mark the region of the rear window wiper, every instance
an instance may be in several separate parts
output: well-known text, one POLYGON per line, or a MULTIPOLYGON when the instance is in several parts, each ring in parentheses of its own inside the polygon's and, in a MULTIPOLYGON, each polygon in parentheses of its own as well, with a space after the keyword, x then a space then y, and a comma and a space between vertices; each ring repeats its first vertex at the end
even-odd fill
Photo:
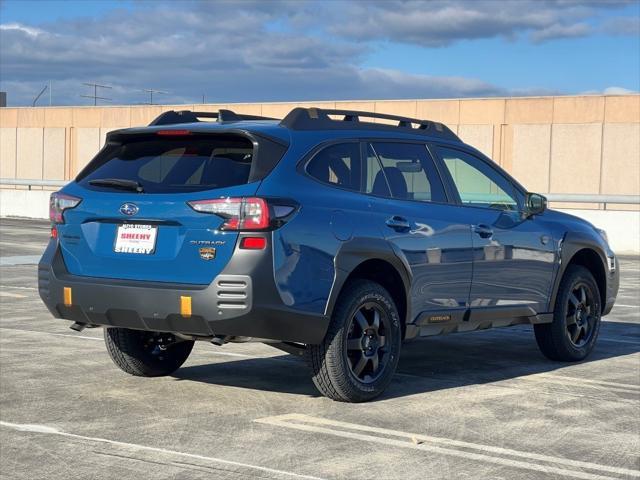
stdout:
POLYGON ((135 192, 142 193, 144 192, 143 186, 139 182, 131 180, 126 179, 110 178, 106 178, 102 179, 94 179, 89 181, 89 184, 95 186, 110 187, 119 189, 135 191, 135 192))

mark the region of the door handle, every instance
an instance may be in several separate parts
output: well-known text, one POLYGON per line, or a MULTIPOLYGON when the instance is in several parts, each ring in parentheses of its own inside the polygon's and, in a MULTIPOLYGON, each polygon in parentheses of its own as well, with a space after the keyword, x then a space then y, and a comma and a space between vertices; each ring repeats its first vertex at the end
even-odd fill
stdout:
POLYGON ((473 227, 473 231, 477 234, 482 238, 489 238, 493 236, 493 231, 489 226, 482 224, 480 224, 473 227))
POLYGON ((401 216, 395 215, 390 218, 385 222, 387 226, 397 231, 405 231, 411 228, 409 221, 405 218, 401 216))

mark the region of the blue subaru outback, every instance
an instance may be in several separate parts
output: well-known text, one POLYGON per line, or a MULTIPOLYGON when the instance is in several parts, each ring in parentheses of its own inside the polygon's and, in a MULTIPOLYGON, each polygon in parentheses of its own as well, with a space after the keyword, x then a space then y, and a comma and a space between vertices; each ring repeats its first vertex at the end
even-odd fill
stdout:
POLYGON ((619 286, 618 265, 604 233, 580 218, 546 209, 546 198, 528 191, 479 151, 463 143, 448 127, 436 122, 366 112, 295 108, 282 121, 221 111, 217 113, 167 111, 148 126, 110 132, 104 147, 70 184, 50 197, 51 240, 38 267, 41 298, 55 317, 73 321, 73 330, 103 325, 107 350, 117 366, 133 376, 168 376, 184 363, 197 339, 216 343, 260 341, 306 358, 319 392, 335 400, 357 402, 374 398, 388 386, 398 363, 402 342, 432 335, 531 323, 540 349, 551 361, 582 361, 595 346, 602 316, 611 311, 619 286))

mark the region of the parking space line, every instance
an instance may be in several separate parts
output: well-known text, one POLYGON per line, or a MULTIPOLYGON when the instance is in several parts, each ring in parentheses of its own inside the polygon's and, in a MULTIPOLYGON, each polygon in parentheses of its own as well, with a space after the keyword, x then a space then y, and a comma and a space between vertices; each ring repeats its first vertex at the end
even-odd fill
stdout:
POLYGON ((102 338, 92 337, 81 335, 67 334, 55 333, 51 333, 51 335, 65 337, 75 338, 87 340, 104 341, 103 340, 102 338))
POLYGON ((42 255, 33 256, 27 255, 22 255, 20 256, 0 256, 0 266, 7 266, 30 265, 37 265, 42 255))
POLYGON ((18 424, 2 421, 0 421, 0 426, 23 432, 55 435, 79 440, 107 444, 126 449, 131 449, 141 451, 145 451, 194 459, 213 463, 217 463, 255 470, 280 476, 312 480, 323 480, 319 477, 307 475, 255 465, 213 457, 183 452, 161 448, 119 441, 97 437, 86 436, 65 432, 54 427, 44 425, 22 424, 18 424))
POLYGON ((597 380, 593 379, 580 379, 573 377, 564 376, 552 374, 540 374, 543 376, 549 378, 556 378, 560 380, 567 381, 576 381, 584 383, 590 383, 598 385, 616 387, 620 388, 631 389, 640 391, 640 385, 629 384, 613 382, 597 380))
MULTIPOLYGON (((515 327, 499 327, 485 330, 476 333, 479 335, 483 334, 488 335, 495 334, 512 335, 522 335, 527 333, 531 333, 531 330, 526 330, 515 327)), ((614 343, 619 343, 635 345, 640 347, 640 341, 627 340, 621 339, 600 335, 599 334, 597 341, 604 341, 614 343)), ((606 319, 602 319, 605 323, 622 323, 619 321, 615 321, 606 319)), ((464 335, 472 334, 472 332, 468 332, 463 334, 464 335)), ((434 339, 440 338, 436 336, 435 335, 434 339)), ((447 336, 442 336, 441 338, 447 336)))
POLYGON ((578 386, 596 388, 608 391, 608 392, 625 393, 640 395, 640 385, 626 384, 591 379, 586 379, 552 374, 542 373, 540 374, 534 374, 526 376, 518 377, 518 380, 523 380, 539 382, 554 382, 573 387, 578 386))
POLYGON ((17 298, 27 298, 27 296, 25 295, 19 294, 3 291, 0 290, 0 297, 17 298))
POLYGON ((0 330, 7 330, 19 332, 24 333, 59 336, 72 338, 90 340, 95 340, 102 341, 102 338, 92 337, 87 336, 78 334, 66 334, 50 332, 46 332, 15 328, 7 327, 0 327, 0 330))
POLYGON ((605 337, 599 336, 597 340, 598 341, 602 340, 602 341, 614 343, 618 343, 634 345, 640 347, 640 342, 638 341, 626 340, 620 339, 616 339, 605 337))
MULTIPOLYGON (((46 332, 23 329, 8 327, 0 327, 0 330, 4 330, 43 335, 51 335, 72 338, 77 339, 103 341, 103 337, 92 337, 80 334, 66 334, 50 332, 46 332)), ((286 361, 296 361, 296 359, 283 358, 279 357, 251 355, 247 354, 232 352, 226 352, 214 350, 211 350, 201 353, 241 358, 286 361)))
MULTIPOLYGON (((545 380, 552 383, 566 384, 568 382, 572 382, 571 387, 582 386, 603 389, 608 392, 619 393, 624 393, 640 395, 640 386, 629 384, 621 384, 612 382, 593 380, 584 380, 573 377, 567 377, 542 373, 540 374, 535 374, 516 376, 496 382, 490 384, 497 387, 512 388, 519 388, 518 384, 512 382, 523 381, 527 381, 543 383, 545 380)), ((396 372, 393 376, 427 380, 435 380, 440 383, 445 383, 456 384, 453 381, 447 382, 446 379, 439 378, 435 379, 419 375, 396 372)), ((626 399, 616 398, 607 400, 622 403, 626 403, 636 405, 639 399, 626 399)), ((559 391, 555 390, 554 395, 560 394, 584 397, 576 392, 559 391)), ((483 384, 479 382, 478 386, 483 384)))
POLYGON ((35 287, 26 287, 22 286, 4 285, 0 285, 0 288, 21 289, 19 290, 34 290, 32 291, 39 290, 35 287))
POLYGON ((511 467, 588 480, 617 478, 603 475, 610 474, 640 477, 640 471, 557 457, 526 451, 521 451, 499 447, 413 433, 319 418, 301 414, 287 414, 253 420, 258 423, 314 433, 321 433, 351 439, 452 456, 511 467), (599 473, 591 473, 583 470, 590 470, 599 473), (517 460, 509 457, 514 457, 525 460, 517 460))
POLYGON ((598 340, 598 341, 602 340, 604 342, 621 343, 625 343, 628 345, 636 345, 640 348, 640 342, 636 342, 632 340, 624 340, 616 338, 600 337, 599 335, 598 340))

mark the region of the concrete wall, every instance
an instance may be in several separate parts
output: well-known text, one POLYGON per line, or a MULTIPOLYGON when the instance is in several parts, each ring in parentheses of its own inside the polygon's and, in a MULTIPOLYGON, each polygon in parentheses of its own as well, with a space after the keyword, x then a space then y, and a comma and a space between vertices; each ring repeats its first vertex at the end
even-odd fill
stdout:
POLYGON ((509 171, 531 190, 547 193, 583 193, 640 194, 640 95, 624 95, 620 96, 592 96, 392 101, 185 105, 163 106, 82 107, 0 108, 0 177, 32 179, 71 179, 92 158, 103 143, 107 132, 114 129, 147 124, 163 111, 174 109, 193 109, 211 111, 227 108, 240 112, 281 118, 295 106, 314 106, 365 110, 432 119, 446 123, 465 141, 475 146, 509 171))
MULTIPOLYGON (((372 111, 429 119, 445 123, 465 141, 482 151, 512 174, 529 190, 546 193, 640 194, 640 95, 616 96, 588 96, 474 99, 282 103, 85 107, 0 108, 0 178, 43 179, 70 180, 93 157, 103 143, 107 132, 114 129, 147 124, 164 111, 174 109, 192 109, 200 111, 216 111, 221 108, 231 109, 237 112, 281 118, 297 105, 372 111)), ((596 210, 602 207, 596 204, 557 204, 553 207, 587 210, 596 210)), ((638 205, 607 205, 607 209, 639 211, 638 205)), ((634 226, 640 223, 640 213, 629 217, 634 226)), ((22 188, 0 185, 0 191, 17 190, 22 188)), ((3 204, 9 199, 5 194, 3 204)), ((6 213, 8 207, 0 207, 6 213)))

